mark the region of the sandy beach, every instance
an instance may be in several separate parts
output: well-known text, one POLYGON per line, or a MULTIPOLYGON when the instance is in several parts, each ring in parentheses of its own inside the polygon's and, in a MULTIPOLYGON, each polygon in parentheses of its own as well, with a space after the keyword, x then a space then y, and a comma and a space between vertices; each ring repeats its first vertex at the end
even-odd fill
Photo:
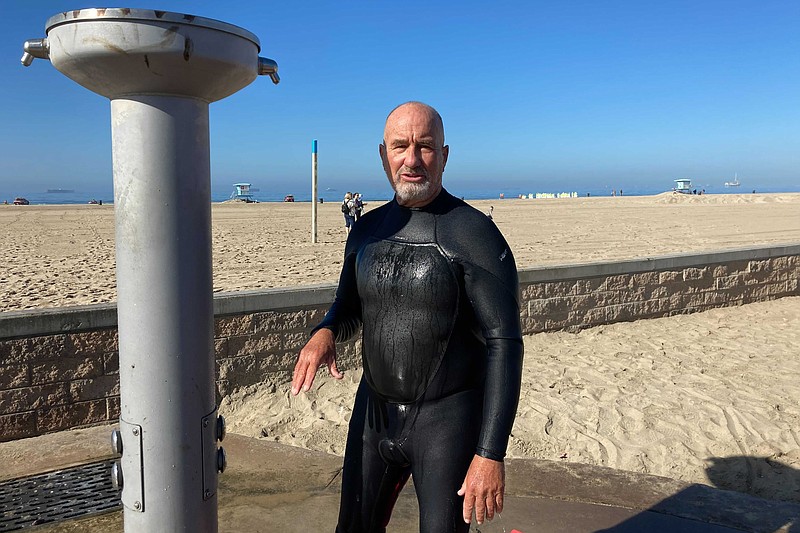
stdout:
MULTIPOLYGON (((544 333, 526 337, 522 392, 508 452, 509 456, 593 464, 705 484, 774 499, 800 501, 800 358, 796 357, 800 339, 800 296, 773 301, 672 317, 602 326, 575 333, 544 333)), ((248 387, 224 399, 220 409, 233 432, 341 455, 344 451, 347 424, 361 371, 348 371, 340 382, 329 377, 323 369, 310 393, 292 397, 288 385, 248 387)))
MULTIPOLYGON (((800 242, 800 194, 684 195, 666 193, 656 196, 523 200, 515 199, 474 201, 470 203, 483 211, 494 205, 494 219, 514 251, 518 269, 549 265, 647 257, 675 253, 709 251, 768 244, 800 242)), ((113 206, 76 205, 68 206, 0 206, 0 237, 4 247, 0 260, 0 311, 108 302, 115 301, 114 238, 113 206)), ((319 206, 318 244, 311 244, 311 205, 307 203, 217 203, 212 206, 214 292, 302 285, 338 281, 345 237, 342 217, 337 203, 329 202, 319 206)), ((368 201, 367 210, 381 204, 368 201)))
MULTIPOLYGON (((800 501, 800 357, 800 297, 695 314, 597 327, 577 333, 546 333, 526 337, 523 390, 508 455, 595 464, 719 486, 771 498, 800 501)), ((666 193, 658 196, 527 200, 489 200, 469 202, 484 211, 494 205, 494 219, 511 245, 519 268, 721 250, 761 245, 800 243, 800 194, 760 194, 684 196, 666 193)), ((76 206, 0 206, 0 229, 4 250, 0 260, 0 311, 115 301, 113 206, 76 206)), ((215 292, 335 282, 340 270, 345 234, 337 203, 320 205, 319 244, 310 244, 310 204, 215 204, 213 208, 214 288, 215 292)), ((344 451, 345 434, 359 372, 353 369, 341 382, 322 376, 310 394, 292 398, 285 387, 252 386, 225 399, 221 408, 231 431, 338 454, 344 451)))

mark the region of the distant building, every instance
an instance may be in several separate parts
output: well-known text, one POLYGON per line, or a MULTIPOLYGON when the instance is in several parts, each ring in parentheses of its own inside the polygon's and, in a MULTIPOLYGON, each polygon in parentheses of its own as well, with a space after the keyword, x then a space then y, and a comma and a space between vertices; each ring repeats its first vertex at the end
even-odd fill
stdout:
POLYGON ((676 186, 673 190, 677 192, 687 194, 691 194, 692 192, 691 179, 675 179, 676 186))
POLYGON ((242 201, 248 203, 253 203, 257 201, 252 197, 251 188, 251 183, 234 183, 234 190, 230 197, 231 200, 235 200, 242 201))

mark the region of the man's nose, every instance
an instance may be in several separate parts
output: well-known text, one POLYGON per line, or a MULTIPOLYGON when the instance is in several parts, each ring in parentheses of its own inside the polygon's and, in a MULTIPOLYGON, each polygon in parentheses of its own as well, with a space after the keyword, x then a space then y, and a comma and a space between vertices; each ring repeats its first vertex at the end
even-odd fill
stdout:
POLYGON ((412 168, 416 168, 421 160, 421 152, 420 148, 413 144, 408 147, 406 151, 404 165, 412 168))

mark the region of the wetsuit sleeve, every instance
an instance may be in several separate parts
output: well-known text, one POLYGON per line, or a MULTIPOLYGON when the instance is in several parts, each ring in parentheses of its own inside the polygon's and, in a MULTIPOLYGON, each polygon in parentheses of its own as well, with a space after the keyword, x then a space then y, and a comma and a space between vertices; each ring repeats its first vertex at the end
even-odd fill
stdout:
POLYGON ((321 323, 312 330, 312 334, 322 328, 328 328, 333 332, 337 343, 347 341, 357 333, 362 323, 361 308, 356 282, 356 271, 355 262, 356 254, 349 249, 345 256, 335 299, 321 323))
POLYGON ((494 460, 503 461, 515 416, 520 392, 523 354, 523 346, 520 321, 518 276, 512 253, 498 232, 499 242, 485 242, 482 246, 484 253, 477 254, 463 264, 466 294, 471 303, 486 342, 486 367, 482 425, 476 454, 494 460))

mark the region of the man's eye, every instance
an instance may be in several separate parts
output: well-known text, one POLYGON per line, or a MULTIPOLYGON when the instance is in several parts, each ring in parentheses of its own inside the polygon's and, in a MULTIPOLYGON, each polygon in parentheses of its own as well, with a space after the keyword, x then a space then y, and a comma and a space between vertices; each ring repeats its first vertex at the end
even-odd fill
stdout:
POLYGON ((421 146, 421 152, 426 153, 432 153, 434 152, 434 148, 430 146, 421 146))

